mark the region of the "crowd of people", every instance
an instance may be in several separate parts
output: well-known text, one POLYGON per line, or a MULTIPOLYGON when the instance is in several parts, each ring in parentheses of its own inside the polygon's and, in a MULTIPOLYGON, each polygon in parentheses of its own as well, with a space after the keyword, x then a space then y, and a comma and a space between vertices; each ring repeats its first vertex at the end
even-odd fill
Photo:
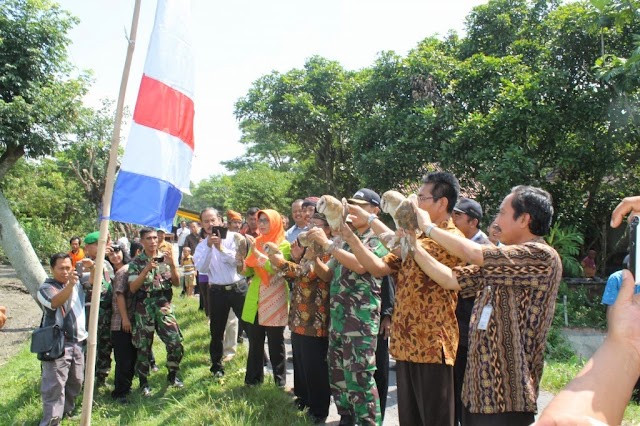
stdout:
MULTIPOLYGON (((138 242, 107 242, 99 309, 96 386, 102 386, 110 372, 112 355, 115 362, 113 398, 125 402, 136 376, 143 396, 153 394, 147 377, 156 367, 151 348, 155 333, 167 347, 168 384, 183 388, 178 369, 184 352, 181 332, 172 306, 173 288, 182 286, 187 297, 196 291, 210 324, 210 369, 213 381, 225 376, 225 365, 246 333, 249 346, 244 384, 256 387, 265 381, 265 366, 270 363, 275 385, 286 388, 285 327, 290 329, 294 372, 292 393, 298 409, 307 410, 313 422, 321 424, 327 419, 331 397, 340 416, 340 425, 380 425, 385 417, 390 353, 396 361, 398 410, 400 425, 531 425, 535 418, 547 334, 552 320, 563 267, 557 252, 542 239, 550 230, 553 211, 551 196, 539 187, 517 186, 505 197, 485 233, 480 229, 484 211, 477 201, 460 197, 460 187, 456 177, 443 171, 426 175, 412 205, 410 226, 392 230, 380 218, 382 199, 378 193, 363 187, 347 200, 347 213, 337 229, 318 209, 318 197, 297 198, 291 205, 292 226, 286 227, 285 215, 268 208, 249 208, 244 217, 236 211, 221 212, 212 207, 202 210, 199 222, 181 223, 176 233, 180 262, 176 261, 163 230, 141 227, 138 242), (402 243, 389 243, 388 233, 395 234, 402 243)), ((44 324, 64 323, 65 353, 61 359, 43 362, 41 390, 44 410, 41 425, 55 424, 74 411, 74 401, 82 386, 84 370, 83 344, 86 338, 99 233, 92 232, 83 239, 72 237, 70 253, 54 253, 50 262, 52 276, 43 283, 37 296, 45 309, 44 324)), ((541 424, 561 424, 566 396, 563 392, 540 419, 541 424)), ((617 356, 609 346, 640 349, 638 334, 606 344, 601 359, 617 356)), ((596 421, 615 420, 619 404, 607 411, 574 413, 596 421)), ((623 309, 638 317, 638 300, 621 291, 628 305, 611 313, 621 318, 623 309)), ((631 373, 635 385, 640 367, 634 364, 631 373)), ((605 379, 587 372, 592 384, 605 379)), ((617 215, 640 209, 640 200, 630 208, 617 215)), ((598 390, 593 398, 607 398, 598 390)), ((628 333, 618 324, 618 334, 628 333)), ((639 364, 631 353, 627 358, 639 364)))

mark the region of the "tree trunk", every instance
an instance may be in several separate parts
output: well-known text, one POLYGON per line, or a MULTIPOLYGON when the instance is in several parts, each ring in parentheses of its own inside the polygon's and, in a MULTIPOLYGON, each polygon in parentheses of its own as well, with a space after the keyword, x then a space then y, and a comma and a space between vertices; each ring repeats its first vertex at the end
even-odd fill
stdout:
POLYGON ((47 277, 47 275, 28 238, 15 216, 14 216, 4 195, 0 191, 0 243, 11 265, 15 270, 19 278, 37 303, 37 292, 39 287, 47 277))

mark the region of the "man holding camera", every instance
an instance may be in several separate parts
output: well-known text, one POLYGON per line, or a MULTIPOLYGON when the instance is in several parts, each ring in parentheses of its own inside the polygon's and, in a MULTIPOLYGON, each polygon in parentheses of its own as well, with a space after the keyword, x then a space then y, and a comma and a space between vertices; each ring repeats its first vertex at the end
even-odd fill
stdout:
POLYGON ((225 375, 222 363, 223 349, 223 339, 230 309, 234 311, 237 318, 241 318, 246 293, 248 288, 245 278, 238 273, 236 256, 237 246, 234 237, 235 233, 223 228, 218 211, 212 208, 206 208, 200 215, 204 238, 197 246, 194 257, 197 270, 202 273, 208 275, 209 281, 209 307, 211 340, 210 344, 211 372, 216 379, 225 375))
POLYGON ((42 362, 41 394, 43 403, 43 416, 39 425, 59 424, 63 417, 72 416, 75 406, 75 399, 82 389, 85 368, 83 345, 88 336, 85 323, 84 293, 72 268, 70 256, 66 253, 56 253, 50 257, 50 263, 52 278, 47 278, 38 290, 37 297, 44 309, 43 326, 51 326, 57 322, 62 324, 65 337, 65 347, 63 356, 55 360, 42 362))
POLYGON ((135 294, 134 323, 132 342, 137 349, 136 371, 139 375, 142 392, 144 396, 148 396, 152 393, 147 380, 149 375, 151 346, 154 330, 165 344, 167 355, 168 380, 169 384, 175 387, 184 387, 177 374, 184 351, 182 343, 182 336, 167 295, 172 290, 172 286, 178 287, 180 283, 176 265, 171 253, 158 251, 158 236, 156 230, 150 227, 143 227, 140 231, 140 242, 143 246, 144 250, 129 263, 128 275, 127 279, 130 284, 130 291, 135 294))

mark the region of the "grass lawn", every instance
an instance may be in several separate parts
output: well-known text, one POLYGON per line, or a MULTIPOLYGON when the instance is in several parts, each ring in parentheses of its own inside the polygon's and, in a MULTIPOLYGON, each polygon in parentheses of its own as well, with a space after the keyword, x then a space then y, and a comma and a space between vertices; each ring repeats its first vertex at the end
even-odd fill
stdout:
MULTIPOLYGON (((205 425, 306 425, 312 423, 294 407, 291 397, 274 385, 271 376, 265 377, 265 385, 249 388, 244 386, 244 371, 246 363, 246 345, 239 345, 239 353, 226 367, 226 376, 220 380, 214 380, 209 372, 210 363, 208 354, 209 330, 206 318, 198 308, 198 299, 178 298, 176 293, 174 300, 177 318, 184 336, 185 354, 181 364, 180 376, 186 385, 183 389, 167 388, 165 367, 166 353, 164 346, 157 337, 154 341, 154 351, 160 371, 151 375, 150 382, 153 394, 147 398, 141 397, 138 388, 138 380, 134 378, 134 388, 128 404, 119 404, 111 400, 109 393, 113 388, 113 370, 107 381, 107 388, 100 389, 94 396, 92 423, 98 425, 205 425)), ((33 425, 39 422, 42 412, 39 390, 40 380, 40 364, 35 355, 30 353, 26 342, 24 349, 0 368, 0 374, 3 392, 0 402, 0 425, 22 424, 33 425)), ((76 424, 77 422, 66 421, 62 424, 76 424)), ((81 396, 76 403, 81 406, 81 396)))
MULTIPOLYGON (((586 360, 581 360, 574 356, 570 359, 565 361, 549 361, 545 363, 541 386, 543 389, 555 394, 559 392, 566 384, 580 372, 586 360)), ((637 403, 631 402, 627 407, 625 411, 624 421, 623 425, 640 425, 640 407, 637 403)))

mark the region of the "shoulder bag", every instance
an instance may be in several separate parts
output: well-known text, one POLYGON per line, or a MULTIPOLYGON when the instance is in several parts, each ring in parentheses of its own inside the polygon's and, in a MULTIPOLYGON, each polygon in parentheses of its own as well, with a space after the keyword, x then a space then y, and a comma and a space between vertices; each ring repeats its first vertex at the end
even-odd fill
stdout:
MULTIPOLYGON (((56 317, 56 321, 55 325, 43 327, 44 317, 44 313, 40 325, 40 327, 34 330, 32 335, 30 351, 37 354, 38 361, 53 361, 60 358, 64 355, 64 347, 65 341, 64 337, 63 324, 58 321, 57 314, 56 317)), ((62 310, 62 315, 64 319, 64 310, 62 310)))

